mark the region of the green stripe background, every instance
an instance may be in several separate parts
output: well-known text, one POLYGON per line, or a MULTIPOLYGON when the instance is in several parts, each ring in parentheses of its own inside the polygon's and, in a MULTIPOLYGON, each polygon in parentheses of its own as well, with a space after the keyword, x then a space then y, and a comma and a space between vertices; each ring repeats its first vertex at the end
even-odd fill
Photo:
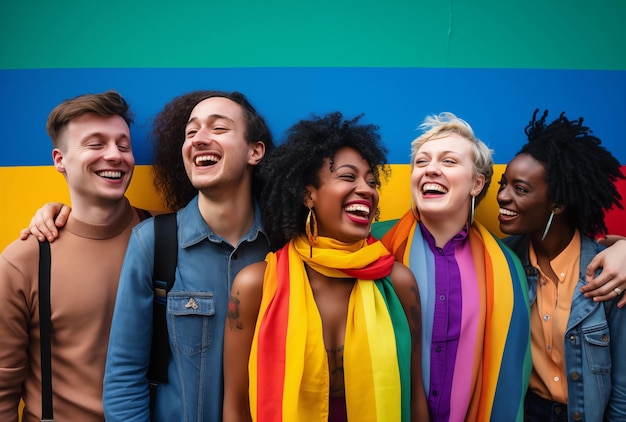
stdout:
POLYGON ((622 0, 540 0, 520 1, 484 0, 342 1, 338 0, 300 1, 193 1, 181 2, 136 0, 84 1, 33 1, 3 0, 0 4, 0 69, 62 68, 223 67, 426 67, 584 69, 626 70, 626 1, 622 0))

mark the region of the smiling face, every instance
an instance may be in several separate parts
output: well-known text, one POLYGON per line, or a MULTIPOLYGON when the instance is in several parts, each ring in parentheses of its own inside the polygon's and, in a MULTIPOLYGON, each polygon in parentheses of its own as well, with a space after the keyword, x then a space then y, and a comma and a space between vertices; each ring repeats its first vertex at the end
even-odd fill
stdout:
POLYGON ((264 144, 260 141, 250 144, 246 140, 246 123, 243 110, 240 105, 229 99, 222 97, 212 97, 199 102, 192 111, 185 129, 185 141, 182 147, 183 160, 187 174, 194 187, 200 190, 220 188, 231 189, 248 186, 250 182, 252 171, 250 166, 258 164, 264 155, 264 144))
POLYGON ((73 204, 87 201, 97 204, 120 201, 124 195, 132 178, 135 162, 131 147, 130 132, 129 126, 122 117, 117 115, 104 117, 94 113, 87 113, 71 120, 59 135, 58 147, 53 150, 53 158, 56 169, 65 175, 70 191, 73 204))
POLYGON ((553 204, 548 197, 548 185, 544 166, 528 154, 519 154, 508 164, 501 179, 497 199, 500 209, 499 214, 500 230, 505 233, 511 235, 515 234, 542 233, 553 208, 553 204))
POLYGON ((376 177, 366 160, 353 148, 345 147, 336 152, 332 166, 329 158, 325 159, 319 173, 320 184, 318 188, 309 185, 304 205, 313 206, 318 224, 319 235, 333 238, 346 243, 353 243, 364 239, 369 235, 370 225, 376 215, 379 199, 376 177))
POLYGON ((484 175, 477 176, 474 167, 471 144, 469 140, 455 133, 445 133, 440 137, 432 139, 424 143, 416 153, 412 166, 411 183, 413 197, 420 215, 425 224, 432 222, 444 222, 455 225, 455 229, 461 230, 468 218, 471 196, 480 193, 484 184, 484 175))

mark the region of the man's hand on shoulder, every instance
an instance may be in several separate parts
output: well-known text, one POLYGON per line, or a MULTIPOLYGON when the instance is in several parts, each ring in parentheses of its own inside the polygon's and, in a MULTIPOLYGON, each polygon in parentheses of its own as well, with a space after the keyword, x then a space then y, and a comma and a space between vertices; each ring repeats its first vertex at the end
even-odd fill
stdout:
POLYGON ((58 236, 58 229, 65 225, 71 211, 71 207, 58 202, 53 202, 46 204, 36 211, 30 222, 29 227, 20 231, 20 239, 25 240, 28 236, 32 234, 40 241, 47 240, 52 243, 58 236))
POLYGON ((587 267, 586 272, 586 280, 587 284, 580 289, 586 298, 593 298, 594 301, 600 302, 613 299, 618 296, 622 296, 618 303, 619 308, 626 306, 626 297, 623 293, 626 289, 626 240, 618 240, 611 246, 596 255, 587 267), (598 270, 602 270, 596 277, 595 275, 598 270))

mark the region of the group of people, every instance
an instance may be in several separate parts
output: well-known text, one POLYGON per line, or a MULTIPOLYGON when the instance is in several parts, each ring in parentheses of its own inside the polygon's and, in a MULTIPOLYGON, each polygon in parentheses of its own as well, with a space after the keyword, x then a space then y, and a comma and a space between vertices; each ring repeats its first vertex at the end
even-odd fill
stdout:
POLYGON ((605 232, 604 211, 621 203, 613 182, 622 177, 619 163, 580 120, 570 120, 562 114, 551 124, 535 113, 526 131, 528 141, 506 168, 498 193, 500 229, 513 237, 499 240, 474 219, 474 209, 484 197, 493 175, 492 151, 475 136, 469 124, 449 112, 427 117, 411 147, 411 207, 399 221, 378 222, 378 188, 388 173, 385 148, 375 127, 336 112, 303 120, 289 128, 285 141, 276 147, 264 119, 241 93, 199 90, 173 98, 153 120, 155 184, 177 219, 177 265, 174 284, 166 296, 169 344, 168 377, 151 398, 147 377, 153 329, 155 225, 146 212, 132 207, 124 195, 134 167, 129 126, 132 120, 126 102, 115 92, 83 95, 60 104, 47 119, 55 166, 66 178, 73 208, 49 205, 33 219, 29 232, 8 246, 0 256, 0 419, 17 420, 19 400, 24 400, 23 421, 41 420, 41 372, 38 297, 39 241, 51 240, 52 399, 57 420, 306 421, 484 421, 620 420, 626 418, 626 342, 624 305, 626 240, 604 250, 592 238, 605 232))

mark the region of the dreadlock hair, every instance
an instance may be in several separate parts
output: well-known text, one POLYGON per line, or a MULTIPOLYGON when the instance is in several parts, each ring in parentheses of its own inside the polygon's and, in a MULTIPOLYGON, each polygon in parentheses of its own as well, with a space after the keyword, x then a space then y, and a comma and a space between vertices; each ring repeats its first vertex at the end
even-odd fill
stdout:
MULTIPOLYGON (((208 91, 194 91, 174 98, 157 114, 153 122, 152 131, 150 136, 154 149, 153 165, 152 169, 155 187, 162 195, 165 206, 171 211, 176 211, 185 206, 198 194, 198 190, 193 186, 186 173, 182 156, 182 146, 185 140, 185 129, 191 112, 199 102, 216 96, 226 98, 238 104, 242 107, 246 121, 246 128, 245 135, 247 143, 253 143, 261 139, 265 145, 266 155, 272 151, 274 147, 272 136, 263 118, 250 103, 243 94, 236 92, 208 91)), ((261 180, 258 175, 259 165, 253 169, 252 184, 252 195, 258 199, 262 188, 261 180)))
POLYGON ((537 120, 538 108, 525 130, 528 140, 518 154, 528 154, 544 165, 548 190, 548 199, 557 204, 566 206, 564 213, 570 225, 585 234, 592 237, 598 234, 606 234, 608 230, 604 221, 604 212, 614 205, 622 209, 621 197, 615 186, 616 179, 625 179, 620 170, 620 163, 607 149, 600 145, 602 141, 592 134, 591 130, 583 124, 583 118, 568 120, 563 113, 550 124, 546 124, 547 110, 537 120))
POLYGON ((263 222, 273 250, 277 250, 289 241, 305 232, 305 222, 308 210, 304 203, 307 185, 320 186, 319 174, 325 159, 329 159, 330 170, 334 171, 334 157, 337 151, 345 147, 350 147, 358 151, 372 169, 379 188, 381 172, 386 178, 389 173, 386 156, 387 149, 382 145, 377 126, 358 123, 362 115, 350 120, 344 120, 341 112, 334 112, 321 117, 313 115, 311 119, 300 121, 287 130, 287 140, 269 156, 261 167, 261 174, 265 184, 260 202, 263 222))

